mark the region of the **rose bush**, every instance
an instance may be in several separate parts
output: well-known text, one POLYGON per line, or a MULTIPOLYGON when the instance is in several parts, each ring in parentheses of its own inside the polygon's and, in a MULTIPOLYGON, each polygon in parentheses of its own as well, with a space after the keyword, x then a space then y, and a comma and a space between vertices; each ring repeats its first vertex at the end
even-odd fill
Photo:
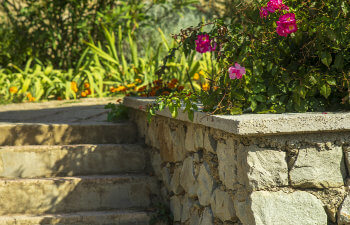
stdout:
MULTIPOLYGON (((349 109, 350 79, 350 37, 349 2, 341 0, 304 1, 300 0, 271 0, 262 2, 244 3, 238 0, 232 10, 231 18, 218 19, 214 22, 185 30, 174 36, 183 46, 179 49, 187 54, 197 50, 200 58, 207 49, 218 64, 218 70, 213 69, 205 72, 211 75, 207 77, 209 85, 208 90, 196 93, 198 101, 202 103, 205 111, 213 112, 219 114, 237 114, 249 112, 260 113, 304 112, 309 111, 332 111, 349 109), (208 32, 203 32, 203 26, 209 28, 208 32)), ((159 108, 156 104, 155 109, 159 108)))

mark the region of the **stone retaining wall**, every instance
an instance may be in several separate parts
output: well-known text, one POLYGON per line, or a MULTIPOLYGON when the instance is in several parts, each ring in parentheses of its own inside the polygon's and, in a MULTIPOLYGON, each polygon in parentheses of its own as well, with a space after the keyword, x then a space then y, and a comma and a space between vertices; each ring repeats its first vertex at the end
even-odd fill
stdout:
MULTIPOLYGON (((268 129, 271 124, 267 120, 258 122, 260 115, 250 122, 256 129, 265 130, 264 134, 252 129, 250 133, 237 123, 240 129, 235 129, 231 132, 214 126, 213 123, 201 124, 197 121, 204 115, 197 113, 194 123, 184 119, 171 119, 166 112, 159 116, 155 116, 149 125, 146 120, 146 113, 141 110, 146 101, 127 98, 124 103, 132 109, 130 114, 132 119, 138 125, 139 135, 145 139, 146 144, 153 148, 151 156, 153 168, 158 178, 163 183, 161 193, 164 200, 169 202, 176 223, 194 225, 200 224, 289 225, 305 225, 350 224, 350 198, 347 183, 347 179, 350 173, 349 159, 350 155, 350 130, 346 127, 350 125, 349 114, 310 114, 310 127, 317 127, 316 123, 320 123, 319 130, 300 132, 300 126, 307 126, 296 119, 289 132, 283 131, 287 126, 286 122, 279 127, 268 129), (326 120, 333 121, 338 117, 344 118, 343 122, 331 130, 324 128, 329 126, 326 120)), ((215 122, 216 117, 210 116, 207 121, 215 122)))

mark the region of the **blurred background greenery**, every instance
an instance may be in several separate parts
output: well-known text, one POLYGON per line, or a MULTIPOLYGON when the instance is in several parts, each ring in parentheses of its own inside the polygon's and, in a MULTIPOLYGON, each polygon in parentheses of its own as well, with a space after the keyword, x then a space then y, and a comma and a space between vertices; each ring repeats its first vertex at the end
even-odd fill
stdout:
MULTIPOLYGON (((155 72, 170 49, 176 47, 177 43, 172 40, 171 35, 177 33, 183 28, 196 25, 202 21, 208 21, 219 15, 225 15, 228 1, 196 0, 61 0, 2 0, 0 4, 0 103, 62 99, 69 99, 83 97, 102 97, 121 94, 125 94, 125 89, 117 87, 123 87, 137 91, 137 89, 158 79, 155 72)), ((167 79, 177 78, 179 85, 188 86, 190 78, 207 66, 205 61, 194 55, 187 58, 183 55, 178 55, 168 62, 167 79)))

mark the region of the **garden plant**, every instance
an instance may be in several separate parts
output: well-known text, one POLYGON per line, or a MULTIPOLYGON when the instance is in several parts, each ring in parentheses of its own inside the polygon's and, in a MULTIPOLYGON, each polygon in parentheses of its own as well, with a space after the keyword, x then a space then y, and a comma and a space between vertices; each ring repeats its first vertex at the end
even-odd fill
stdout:
MULTIPOLYGON (((194 89, 171 93, 167 96, 161 96, 156 100, 156 104, 149 108, 149 114, 154 115, 156 111, 168 107, 175 117, 180 108, 189 113, 189 118, 193 120, 193 111, 197 109, 197 103, 201 103, 204 111, 217 114, 268 113, 297 112, 316 112, 346 110, 350 108, 350 63, 350 37, 349 16, 350 6, 348 1, 338 0, 304 1, 298 0, 272 0, 268 1, 234 1, 234 6, 231 11, 231 19, 217 19, 211 23, 203 24, 183 30, 173 38, 182 44, 171 52, 180 51, 188 56, 196 52, 204 58, 210 55, 210 60, 218 65, 212 66, 204 70, 206 86, 200 91, 194 89)), ((167 67, 163 66, 160 71, 161 75, 167 73, 167 67)))

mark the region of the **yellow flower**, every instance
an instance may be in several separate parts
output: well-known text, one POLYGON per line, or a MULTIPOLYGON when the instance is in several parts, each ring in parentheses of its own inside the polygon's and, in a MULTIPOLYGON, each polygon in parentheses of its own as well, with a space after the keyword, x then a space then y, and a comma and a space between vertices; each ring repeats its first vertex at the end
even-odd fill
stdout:
POLYGON ((18 88, 14 86, 13 86, 9 88, 10 93, 15 94, 18 92, 18 88))
POLYGON ((120 86, 116 88, 116 91, 122 91, 123 92, 127 90, 128 89, 124 86, 120 86))
POLYGON ((71 88, 76 94, 78 92, 77 83, 74 81, 72 81, 71 84, 71 88))
POLYGON ((209 89, 209 84, 207 83, 205 84, 203 84, 202 87, 203 91, 208 91, 209 89))
POLYGON ((81 97, 86 97, 87 95, 88 94, 84 91, 85 92, 81 92, 81 97))
POLYGON ((140 84, 141 82, 142 84, 142 80, 137 78, 136 80, 135 78, 135 82, 140 84))
POLYGON ((193 77, 193 80, 199 80, 200 77, 198 73, 195 73, 193 77))
POLYGON ((205 72, 202 70, 198 73, 202 76, 205 76, 205 72))
POLYGON ((136 86, 133 82, 132 84, 128 84, 127 86, 128 88, 132 88, 136 86))
POLYGON ((89 87, 90 89, 90 84, 88 83, 84 83, 84 88, 88 89, 89 87))
POLYGON ((27 93, 26 97, 29 99, 33 97, 32 96, 31 93, 27 93))

